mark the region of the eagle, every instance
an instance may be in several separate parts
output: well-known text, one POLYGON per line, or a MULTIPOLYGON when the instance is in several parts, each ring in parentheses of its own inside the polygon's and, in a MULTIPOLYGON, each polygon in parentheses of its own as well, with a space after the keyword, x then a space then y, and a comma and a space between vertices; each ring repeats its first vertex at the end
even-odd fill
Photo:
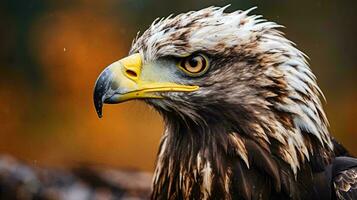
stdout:
POLYGON ((295 44, 286 38, 280 30, 282 26, 264 19, 259 15, 251 15, 252 8, 244 11, 240 10, 228 13, 226 7, 210 7, 155 20, 145 32, 134 39, 128 56, 111 64, 99 75, 94 87, 94 103, 98 116, 102 117, 103 104, 115 104, 135 99, 143 101, 156 110, 163 118, 165 127, 159 147, 153 181, 151 199, 158 199, 304 199, 357 199, 357 159, 350 156, 347 150, 333 138, 329 132, 329 124, 322 106, 323 95, 309 66, 306 55, 296 48, 295 44))

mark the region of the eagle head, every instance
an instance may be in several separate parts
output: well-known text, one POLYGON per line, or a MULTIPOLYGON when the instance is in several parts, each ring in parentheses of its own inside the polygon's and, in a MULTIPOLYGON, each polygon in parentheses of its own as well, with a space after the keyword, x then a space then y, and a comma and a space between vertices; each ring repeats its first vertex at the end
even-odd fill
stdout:
MULTIPOLYGON (((200 185, 201 197, 211 196, 214 182, 222 182, 222 193, 227 194, 231 188, 227 186, 239 173, 239 169, 256 167, 267 173, 279 191, 283 185, 281 175, 282 169, 296 176, 312 156, 319 157, 322 165, 327 164, 333 147, 328 130, 328 123, 319 98, 322 94, 303 54, 278 30, 281 26, 263 19, 256 15, 248 15, 251 10, 225 13, 225 8, 210 7, 203 9, 156 20, 142 35, 134 40, 128 57, 119 60, 107 67, 98 78, 95 86, 94 101, 98 115, 102 116, 102 103, 119 103, 134 99, 141 99, 156 109, 164 117, 166 128, 160 147, 154 181, 154 192, 166 189, 167 194, 180 191, 191 186, 191 190, 179 194, 183 196, 192 195, 195 181, 200 185), (263 158, 262 164, 256 161, 263 158), (164 186, 172 181, 171 186, 164 186), (221 178, 217 180, 211 177, 221 178)), ((245 189, 245 197, 250 196, 245 189)))

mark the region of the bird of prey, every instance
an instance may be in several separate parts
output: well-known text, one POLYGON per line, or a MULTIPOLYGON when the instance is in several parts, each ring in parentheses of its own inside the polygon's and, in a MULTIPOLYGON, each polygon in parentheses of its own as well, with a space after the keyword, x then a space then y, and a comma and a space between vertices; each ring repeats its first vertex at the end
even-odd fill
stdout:
POLYGON ((97 79, 94 91, 94 102, 98 116, 102 116, 103 103, 113 104, 135 99, 142 100, 159 112, 164 119, 165 127, 158 153, 153 181, 152 199, 351 199, 357 199, 357 162, 329 133, 329 125, 320 99, 323 95, 317 84, 315 76, 310 69, 306 57, 292 42, 285 38, 278 24, 268 21, 257 15, 249 15, 250 9, 245 11, 225 12, 226 7, 209 7, 201 10, 189 12, 156 20, 152 24, 143 34, 134 40, 128 57, 118 60, 106 68, 97 79))

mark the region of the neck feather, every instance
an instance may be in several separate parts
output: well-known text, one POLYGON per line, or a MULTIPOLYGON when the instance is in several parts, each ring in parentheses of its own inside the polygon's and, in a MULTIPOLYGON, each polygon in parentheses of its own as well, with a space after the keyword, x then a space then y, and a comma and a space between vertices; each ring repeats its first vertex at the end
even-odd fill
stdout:
MULTIPOLYGON (((255 196, 260 195, 267 198, 272 195, 293 195, 297 196, 302 195, 293 191, 301 191, 297 182, 298 174, 308 171, 314 170, 310 163, 301 163, 299 172, 295 173, 291 167, 280 155, 279 141, 272 140, 270 144, 262 143, 260 139, 253 138, 244 132, 245 128, 231 125, 214 120, 201 124, 193 121, 181 120, 176 116, 171 118, 166 116, 165 120, 166 124, 165 132, 162 138, 159 150, 153 184, 152 199, 190 199, 194 198, 205 199, 237 199, 250 199, 255 196)), ((324 166, 328 162, 318 155, 310 155, 320 158, 318 163, 313 165, 319 165, 324 166)), ((317 147, 315 153, 320 151, 317 147)))

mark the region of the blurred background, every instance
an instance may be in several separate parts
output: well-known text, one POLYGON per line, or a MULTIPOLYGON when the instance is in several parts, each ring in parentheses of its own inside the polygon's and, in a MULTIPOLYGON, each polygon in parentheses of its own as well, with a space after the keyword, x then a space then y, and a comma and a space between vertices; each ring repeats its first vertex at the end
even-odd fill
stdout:
POLYGON ((287 27, 283 30, 289 39, 297 43, 299 49, 309 55, 311 66, 327 99, 325 107, 331 126, 331 133, 353 153, 357 155, 357 130, 356 126, 357 112, 357 68, 356 55, 357 49, 356 0, 342 1, 308 0, 288 1, 268 0, 264 1, 238 0, 234 1, 188 0, 167 1, 159 0, 1 0, 0 8, 0 154, 9 154, 26 161, 32 165, 48 167, 67 168, 79 163, 91 163, 123 168, 153 171, 155 158, 163 125, 159 115, 140 102, 130 102, 115 106, 104 106, 104 118, 98 119, 92 103, 92 93, 95 80, 104 67, 127 54, 132 40, 138 31, 144 31, 155 18, 203 8, 212 5, 221 6, 232 4, 228 10, 247 9, 253 6, 259 6, 253 12, 287 27))

